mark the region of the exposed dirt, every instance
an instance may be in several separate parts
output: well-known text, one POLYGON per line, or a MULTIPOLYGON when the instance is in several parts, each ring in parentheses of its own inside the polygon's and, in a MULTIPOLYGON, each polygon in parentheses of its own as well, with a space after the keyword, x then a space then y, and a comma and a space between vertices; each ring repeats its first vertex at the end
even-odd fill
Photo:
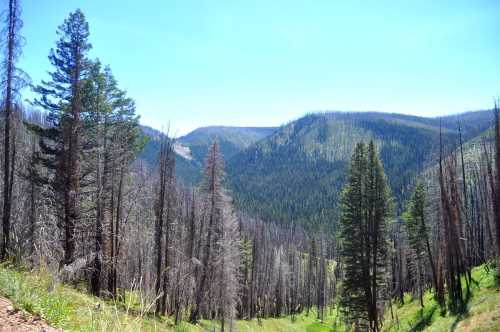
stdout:
POLYGON ((50 326, 43 321, 40 317, 23 312, 14 308, 11 301, 0 297, 0 332, 34 332, 32 331, 41 332, 57 332, 61 331, 50 326))

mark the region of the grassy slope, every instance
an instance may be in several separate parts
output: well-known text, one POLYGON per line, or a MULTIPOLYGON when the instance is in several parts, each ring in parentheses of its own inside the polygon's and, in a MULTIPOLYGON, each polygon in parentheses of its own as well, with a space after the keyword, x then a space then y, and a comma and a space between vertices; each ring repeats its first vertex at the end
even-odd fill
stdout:
MULTIPOLYGON (((125 303, 115 304, 87 294, 83 291, 64 285, 55 283, 51 275, 43 272, 31 273, 0 265, 0 295, 10 299, 17 308, 21 309, 40 316, 50 324, 68 331, 118 331, 122 332, 135 331, 160 331, 191 332, 212 331, 218 325, 208 321, 202 321, 198 326, 185 323, 175 327, 171 319, 167 318, 156 318, 139 313, 145 311, 147 304, 141 305, 137 298, 127 297, 125 303)), ((304 315, 298 315, 294 321, 289 317, 274 319, 252 320, 248 321, 244 320, 235 322, 237 331, 244 332, 260 331, 279 332, 329 332, 333 323, 331 318, 324 324, 317 321, 313 312, 308 317, 304 315)))
POLYGON ((489 332, 500 331, 500 288, 494 286, 494 271, 486 272, 485 268, 482 266, 474 269, 472 275, 474 282, 471 290, 472 294, 467 304, 467 308, 465 313, 457 315, 453 315, 448 312, 445 315, 441 315, 440 308, 429 292, 425 293, 424 304, 424 309, 421 309, 420 304, 418 299, 413 299, 408 295, 403 306, 394 305, 394 319, 391 319, 390 310, 386 314, 386 320, 383 331, 389 332, 398 331, 425 331, 429 332, 452 331, 460 331, 489 332))
MULTIPOLYGON (((44 272, 32 273, 20 271, 0 265, 0 295, 11 299, 17 307, 41 316, 52 325, 70 331, 160 331, 191 332, 214 331, 218 325, 209 321, 202 321, 198 326, 185 323, 175 328, 169 318, 156 318, 141 314, 148 304, 141 305, 137 298, 129 297, 124 303, 116 304, 88 295, 84 292, 71 287, 55 283, 50 275, 44 272)), ((412 300, 408 294, 404 305, 393 305, 394 320, 388 310, 383 332, 404 331, 500 331, 500 289, 494 286, 493 272, 487 273, 483 266, 473 270, 473 278, 476 282, 472 289, 472 296, 469 300, 466 313, 456 316, 448 313, 442 317, 438 306, 429 292, 425 296, 425 308, 421 311, 418 299, 412 300)), ((269 332, 332 332, 336 314, 330 315, 324 323, 316 321, 314 312, 307 316, 303 314, 299 315, 293 320, 289 317, 274 319, 236 321, 236 330, 242 332, 264 331, 269 332)), ((337 327, 336 331, 344 330, 337 327)))
POLYGON ((48 274, 43 272, 34 274, 0 266, 0 295, 8 298, 13 301, 15 306, 19 308, 40 316, 50 324, 65 330, 76 331, 137 331, 141 330, 172 331, 169 329, 160 327, 167 326, 168 322, 128 313, 126 308, 111 304, 71 287, 55 283, 52 277, 48 274))

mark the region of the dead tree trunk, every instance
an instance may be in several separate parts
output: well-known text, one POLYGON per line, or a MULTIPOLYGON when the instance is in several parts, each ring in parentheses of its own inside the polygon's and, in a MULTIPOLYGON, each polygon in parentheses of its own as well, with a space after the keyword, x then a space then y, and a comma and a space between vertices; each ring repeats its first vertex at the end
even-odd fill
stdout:
POLYGON ((18 12, 18 4, 17 0, 9 0, 7 25, 7 50, 5 74, 6 74, 5 81, 5 102, 4 104, 5 110, 4 143, 3 196, 3 213, 2 218, 3 236, 2 245, 0 251, 0 261, 4 261, 7 258, 10 244, 10 226, 12 203, 12 191, 14 179, 15 143, 15 139, 11 144, 11 130, 13 107, 13 97, 14 65, 16 48, 15 44, 17 37, 17 27, 19 23, 18 12), (14 145, 13 149, 11 154, 11 145, 14 145))

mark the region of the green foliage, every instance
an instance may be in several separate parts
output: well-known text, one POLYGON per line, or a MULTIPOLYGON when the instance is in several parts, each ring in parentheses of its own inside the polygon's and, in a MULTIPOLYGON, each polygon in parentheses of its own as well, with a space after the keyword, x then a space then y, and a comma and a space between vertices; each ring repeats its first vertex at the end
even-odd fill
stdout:
MULTIPOLYGON (((112 302, 107 302, 99 298, 82 293, 70 287, 58 284, 53 275, 44 271, 36 272, 21 271, 4 265, 0 265, 0 296, 4 296, 13 301, 15 306, 30 313, 38 315, 52 325, 68 331, 101 331, 105 332, 112 331, 126 332, 141 331, 174 331, 171 320, 155 319, 128 309, 135 305, 131 302, 120 304, 112 302)), ((197 327, 184 323, 185 326, 190 326, 189 331, 200 331, 197 327)), ((127 301, 133 301, 134 297, 127 297, 127 301)))
POLYGON ((126 92, 118 87, 118 83, 109 66, 103 68, 99 60, 91 62, 88 78, 85 81, 83 92, 83 108, 85 111, 83 114, 83 126, 85 130, 83 139, 87 142, 87 146, 95 147, 99 144, 105 146, 119 156, 124 165, 125 165, 136 158, 147 142, 147 137, 142 135, 139 124, 139 116, 135 113, 136 109, 134 100, 127 96, 126 92), (101 139, 98 135, 102 135, 102 142, 98 141, 101 139))
MULTIPOLYGON (((89 28, 84 15, 80 10, 70 13, 63 24, 58 27, 58 34, 60 38, 56 44, 56 49, 51 49, 49 60, 53 67, 53 71, 49 73, 51 81, 43 81, 33 89, 40 96, 34 100, 34 104, 44 109, 47 113, 47 126, 32 127, 40 137, 40 145, 41 153, 38 157, 38 162, 47 169, 62 172, 63 167, 58 167, 63 154, 69 149, 65 145, 73 146, 78 144, 77 134, 80 130, 77 118, 83 111, 81 107, 83 97, 79 94, 75 94, 75 87, 81 88, 84 81, 88 76, 91 64, 86 55, 92 46, 88 41, 89 28), (67 143, 71 140, 72 144, 67 143)), ((65 176, 56 176, 52 184, 57 190, 64 186, 65 176)))
POLYGON ((65 324, 71 305, 70 300, 64 297, 53 297, 48 291, 51 287, 52 280, 47 277, 40 278, 37 283, 32 283, 32 279, 26 277, 25 273, 10 269, 0 265, 0 295, 5 296, 13 300, 16 306, 31 313, 37 314, 52 324, 60 326, 65 324))
MULTIPOLYGON (((404 201, 408 199, 415 175, 419 173, 435 160, 435 154, 439 131, 439 119, 384 113, 335 113, 309 114, 280 128, 204 127, 178 139, 178 144, 187 149, 189 159, 176 154, 176 173, 183 183, 199 183, 201 179, 201 170, 206 152, 215 137, 219 138, 222 153, 226 162, 227 180, 237 207, 264 220, 286 224, 295 223, 310 229, 326 229, 334 232, 338 218, 338 194, 345 183, 349 159, 357 142, 373 139, 376 144, 389 181, 390 188, 396 200, 396 208, 400 211, 404 201)), ((442 118, 443 136, 444 143, 452 149, 458 142, 456 127, 457 119, 462 122, 464 140, 472 139, 491 125, 491 114, 485 110, 442 118)), ((144 126, 143 131, 150 139, 139 157, 150 165, 155 165, 159 146, 159 132, 144 126)))
MULTIPOLYGON (((326 113, 308 115, 282 127, 272 134, 232 157, 227 163, 227 171, 236 206, 265 220, 287 224, 292 223, 302 225, 309 229, 327 229, 334 232, 339 217, 337 204, 339 200, 338 193, 345 183, 349 159, 357 142, 373 139, 379 151, 381 160, 389 180, 389 184, 396 201, 396 208, 400 211, 403 203, 408 197, 416 174, 418 174, 434 161, 439 132, 439 119, 394 114, 376 113, 326 113)), ((492 116, 485 111, 464 114, 454 117, 446 117, 442 119, 444 141, 451 149, 457 145, 456 121, 467 122, 463 129, 463 138, 467 140, 476 136, 490 126, 492 116)))
POLYGON ((387 252, 387 226, 391 211, 391 205, 387 181, 372 140, 367 148, 362 142, 357 144, 351 159, 347 182, 342 192, 341 202, 340 233, 339 238, 340 242, 339 255, 342 263, 343 273, 340 302, 342 311, 350 321, 358 321, 363 324, 370 322, 370 326, 376 323, 376 303, 384 284, 384 280, 387 252))
POLYGON ((389 332, 402 332, 425 331, 429 332, 452 331, 472 331, 481 332, 500 331, 500 324, 497 323, 500 318, 500 310, 498 310, 500 302, 500 290, 494 283, 494 272, 483 265, 473 269, 472 274, 471 294, 464 313, 455 314, 448 312, 442 314, 439 305, 436 301, 431 291, 427 291, 424 296, 424 307, 421 308, 418 300, 412 299, 409 293, 405 298, 405 304, 398 306, 393 305, 393 312, 388 308, 385 315, 386 319, 384 323, 382 331, 389 332))
MULTIPOLYGON (((41 316, 51 324, 69 331, 118 331, 122 332, 143 331, 179 331, 200 332, 211 326, 218 326, 208 321, 204 321, 199 325, 194 325, 184 322, 175 328, 170 319, 158 319, 137 313, 140 305, 139 293, 129 294, 124 303, 118 305, 86 294, 66 286, 57 284, 52 276, 46 272, 23 271, 4 265, 0 265, 0 295, 11 299, 16 307, 41 316), (100 310, 96 309, 96 304, 100 304, 100 310)), ((405 304, 401 306, 393 305, 393 319, 388 307, 382 331, 393 332, 421 331, 436 332, 453 330, 458 332, 462 331, 493 332, 500 331, 498 323, 500 312, 498 308, 500 301, 500 289, 495 284, 493 269, 486 270, 483 265, 472 270, 474 282, 472 288, 472 296, 467 306, 467 313, 458 316, 447 313, 443 316, 439 313, 438 305, 430 291, 424 295, 425 307, 421 309, 418 300, 412 300, 410 294, 405 295, 405 304)), ((235 322, 237 331, 258 332, 295 332, 311 331, 320 332, 345 331, 343 325, 336 315, 337 310, 333 309, 322 324, 315 319, 315 313, 297 315, 295 321, 288 317, 264 319, 242 320, 235 322)))
POLYGON ((403 220, 404 218, 409 241, 411 246, 417 253, 418 257, 422 256, 425 250, 425 239, 428 238, 428 231, 425 222, 425 212, 426 196, 423 184, 420 181, 416 186, 414 191, 407 205, 405 213, 403 215, 403 220))

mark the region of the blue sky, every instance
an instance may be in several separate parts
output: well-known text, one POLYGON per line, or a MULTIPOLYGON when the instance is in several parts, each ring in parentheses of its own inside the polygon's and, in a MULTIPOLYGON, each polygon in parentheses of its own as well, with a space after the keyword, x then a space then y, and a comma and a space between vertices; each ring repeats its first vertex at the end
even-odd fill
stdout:
POLYGON ((70 11, 80 7, 89 21, 93 48, 91 55, 110 65, 120 83, 136 101, 143 123, 158 128, 170 124, 176 134, 180 135, 200 126, 215 125, 263 126, 281 124, 312 111, 329 110, 373 110, 431 116, 488 108, 500 91, 500 0, 455 1, 355 0, 272 0, 208 0, 204 1, 178 0, 23 0, 24 35, 26 43, 20 65, 38 83, 50 68, 47 56, 57 37, 55 31, 70 11))

